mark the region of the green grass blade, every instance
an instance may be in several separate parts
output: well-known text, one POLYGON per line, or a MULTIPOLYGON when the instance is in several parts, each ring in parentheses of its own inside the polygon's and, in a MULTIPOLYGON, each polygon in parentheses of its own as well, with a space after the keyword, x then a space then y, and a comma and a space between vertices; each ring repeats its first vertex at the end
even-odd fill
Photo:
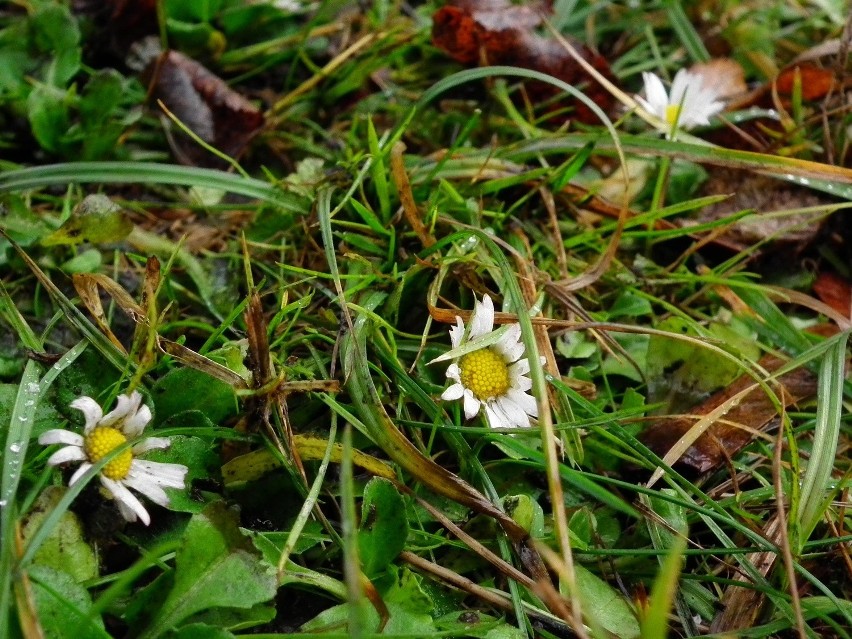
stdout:
POLYGON ((308 206, 306 202, 263 181, 217 170, 146 162, 70 162, 66 163, 41 166, 8 171, 0 174, 0 191, 21 191, 56 185, 91 183, 168 184, 218 189, 264 201, 294 213, 307 213, 308 206))
POLYGON ((846 346, 850 333, 847 331, 831 339, 834 343, 822 359, 819 376, 818 398, 813 443, 810 457, 802 480, 800 498, 801 502, 799 510, 800 544, 805 542, 817 524, 822 518, 830 500, 828 486, 835 466, 843 409, 843 387, 845 376, 845 366, 846 346))

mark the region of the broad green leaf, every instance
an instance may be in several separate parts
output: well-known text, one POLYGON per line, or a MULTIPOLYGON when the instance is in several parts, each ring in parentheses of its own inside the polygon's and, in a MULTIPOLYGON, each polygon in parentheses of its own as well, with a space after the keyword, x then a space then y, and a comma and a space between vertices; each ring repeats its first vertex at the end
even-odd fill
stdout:
POLYGON ((70 126, 69 105, 71 98, 62 90, 46 85, 38 85, 30 93, 27 99, 27 112, 33 134, 40 146, 49 151, 56 152, 60 150, 62 139, 70 126))
POLYGON ((576 583, 583 605, 584 614, 596 625, 601 627, 620 639, 636 639, 640 634, 640 627, 633 610, 621 594, 600 578, 581 565, 575 564, 576 583))
MULTIPOLYGON (((170 438, 171 444, 167 449, 154 450, 145 454, 144 458, 151 461, 182 464, 188 467, 189 471, 185 480, 185 486, 190 486, 195 479, 216 479, 219 473, 220 457, 209 441, 201 438, 177 435, 170 438)), ((165 488, 170 500, 169 509, 173 511, 195 513, 201 512, 207 505, 202 496, 192 496, 188 490, 165 488)), ((169 425, 181 426, 190 425, 181 422, 176 419, 174 423, 169 425)), ((213 426, 205 418, 206 425, 213 426)), ((196 413, 199 417, 204 418, 200 413, 196 413)))
POLYGON ((42 241, 45 246, 75 244, 85 241, 93 244, 118 242, 127 237, 134 227, 124 211, 107 197, 100 194, 93 194, 84 198, 75 208, 70 218, 58 229, 42 241))
POLYGON ((237 516, 222 502, 215 502, 192 518, 184 534, 184 543, 177 553, 175 563, 174 584, 152 623, 141 636, 148 639, 162 635, 166 631, 180 626, 181 622, 204 610, 220 607, 231 608, 250 608, 273 598, 276 591, 276 578, 274 568, 263 560, 248 538, 241 533, 237 525, 237 516))
MULTIPOLYGON (((32 560, 35 565, 44 566, 67 573, 78 583, 98 577, 98 560, 93 548, 85 539, 82 525, 77 515, 70 511, 65 511, 32 560)), ((53 510, 67 489, 59 486, 49 486, 44 489, 23 521, 22 533, 25 544, 40 527, 49 513, 53 510)))
POLYGON ((383 600, 387 603, 398 603, 413 612, 433 612, 434 604, 430 596, 423 587, 423 577, 406 567, 388 566, 387 576, 393 579, 389 586, 385 588, 382 583, 377 584, 381 589, 383 600))
POLYGON ((623 291, 613 303, 606 315, 611 319, 625 317, 634 317, 652 314, 653 310, 651 304, 646 298, 639 295, 628 289, 623 291))
POLYGON ((200 371, 190 368, 180 368, 170 371, 152 387, 152 396, 155 402, 157 422, 161 422, 184 411, 200 411, 214 424, 219 424, 229 417, 235 415, 238 407, 236 395, 232 386, 200 371))
POLYGON ((376 477, 369 481, 364 490, 360 528, 358 533, 359 553, 365 574, 369 577, 373 577, 382 572, 404 548, 408 533, 405 503, 397 488, 388 480, 376 477))
POLYGON ((99 125, 110 116, 111 112, 118 106, 122 99, 124 84, 124 79, 115 69, 105 69, 94 73, 88 80, 82 93, 79 108, 84 127, 99 125))
POLYGON ((540 504, 527 494, 520 494, 518 495, 507 496, 502 499, 503 506, 507 514, 511 517, 522 527, 529 532, 533 538, 540 538, 544 536, 544 515, 543 510, 540 504))
MULTIPOLYGON (((45 235, 50 229, 46 222, 33 212, 22 198, 14 194, 0 194, 0 219, 2 219, 2 227, 9 237, 22 246, 29 246, 45 235)), ((9 246, 5 241, 0 241, 0 246, 9 246)), ((0 57, 0 64, 2 64, 2 57, 0 57)))
POLYGON ((83 251, 74 257, 68 260, 61 265, 61 270, 68 274, 87 273, 93 273, 98 271, 101 266, 103 260, 101 251, 92 248, 83 251))
POLYGON ((182 628, 200 625, 232 632, 236 632, 268 623, 276 617, 276 610, 274 606, 260 604, 248 609, 226 608, 215 608, 207 610, 192 616, 182 628))
MULTIPOLYGON (((436 618, 434 622, 438 630, 452 637, 465 638, 472 638, 493 639, 494 635, 488 634, 496 631, 506 633, 501 636, 513 639, 522 639, 528 635, 522 634, 510 634, 513 632, 517 633, 521 631, 507 622, 481 612, 472 610, 457 610, 436 618)), ((495 637, 501 637, 498 633, 495 637)))
POLYGON ((104 629, 103 621, 99 616, 90 614, 92 601, 88 591, 76 581, 74 577, 60 570, 44 566, 33 566, 27 571, 31 580, 39 621, 44 631, 44 636, 53 639, 108 639, 109 635, 104 629))
POLYGON ((230 632, 221 628, 212 626, 205 623, 193 623, 166 634, 167 639, 234 639, 234 635, 230 632))
MULTIPOLYGON (((649 403, 668 402, 665 412, 683 412, 704 399, 712 392, 727 385, 742 371, 734 362, 708 349, 680 339, 672 339, 657 335, 651 335, 648 341, 647 357, 649 393, 649 403)), ((756 359, 757 353, 752 342, 723 325, 713 323, 709 328, 712 338, 718 340, 720 346, 735 354, 741 354, 750 359, 756 359)), ((671 317, 658 324, 657 329, 681 335, 699 336, 693 324, 679 317, 671 317)))
MULTIPOLYGON (((427 637, 436 632, 432 618, 428 614, 414 612, 397 602, 388 602, 387 607, 390 616, 382 634, 395 635, 407 635, 415 637, 427 637)), ((325 610, 314 618, 301 626, 300 631, 305 632, 319 633, 324 630, 333 631, 339 633, 346 631, 351 614, 350 608, 351 604, 344 603, 325 610)), ((360 604, 361 618, 365 620, 365 629, 369 632, 378 632, 380 619, 377 612, 365 599, 360 604)))
MULTIPOLYGON (((241 530, 252 539, 256 547, 262 552, 264 559, 272 565, 276 565, 289 535, 289 531, 258 532, 246 529, 241 530)), ((330 537, 324 533, 322 525, 317 521, 307 521, 293 549, 292 554, 296 556, 319 544, 330 542, 330 537)))

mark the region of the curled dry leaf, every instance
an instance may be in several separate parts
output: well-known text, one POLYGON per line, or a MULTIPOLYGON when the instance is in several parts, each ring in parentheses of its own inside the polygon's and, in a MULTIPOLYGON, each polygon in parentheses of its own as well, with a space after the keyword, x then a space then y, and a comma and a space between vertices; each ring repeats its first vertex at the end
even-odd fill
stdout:
MULTIPOLYGON (((756 386, 737 401, 714 423, 690 446, 676 464, 700 473, 712 471, 725 464, 727 460, 752 441, 758 431, 768 426, 777 417, 777 410, 762 388, 756 386)), ((754 380, 749 375, 742 375, 726 388, 716 393, 691 411, 693 417, 661 420, 651 424, 639 437, 649 448, 662 457, 684 437, 696 422, 695 416, 700 418, 720 409, 725 403, 755 384, 754 380)), ((817 377, 806 368, 799 368, 779 377, 774 390, 785 408, 815 395, 817 388, 817 377)), ((770 372, 780 369, 784 360, 766 355, 758 364, 770 372)))
POLYGON ((837 311, 845 317, 852 319, 852 283, 835 273, 831 272, 821 273, 813 285, 813 291, 819 299, 837 311))
MULTIPOLYGON (((204 141, 230 157, 235 158, 241 155, 248 143, 264 124, 264 116, 258 108, 241 95, 233 90, 220 78, 198 62, 176 51, 169 51, 163 53, 149 63, 142 76, 149 84, 149 91, 152 99, 159 101, 179 120, 204 141)), ((176 139, 173 148, 179 161, 185 164, 213 167, 223 166, 224 162, 200 147, 194 142, 182 137, 176 139)))
MULTIPOLYGON (((458 0, 454 3, 443 7, 433 15, 432 39, 434 44, 456 60, 467 65, 509 65, 539 71, 581 88, 587 96, 606 112, 615 101, 607 90, 590 78, 559 42, 536 33, 533 29, 542 24, 546 9, 539 5, 513 5, 505 0, 458 0)), ((614 79, 605 59, 580 43, 572 43, 591 65, 608 79, 614 79)), ((535 102, 545 101, 559 93, 553 86, 539 82, 527 82, 526 89, 535 102)), ((571 101, 577 119, 586 123, 599 123, 599 118, 581 101, 571 101)))

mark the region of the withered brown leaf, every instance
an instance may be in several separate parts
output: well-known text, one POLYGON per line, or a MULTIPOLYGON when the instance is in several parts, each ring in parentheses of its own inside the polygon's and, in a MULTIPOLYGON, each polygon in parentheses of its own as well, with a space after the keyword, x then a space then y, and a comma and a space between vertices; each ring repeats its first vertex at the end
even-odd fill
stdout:
MULTIPOLYGON (((264 124, 264 115, 254 104, 228 86, 225 81, 198 62, 176 51, 166 51, 152 61, 144 71, 143 77, 149 84, 149 91, 152 99, 161 101, 165 107, 200 138, 229 157, 236 158, 240 156, 252 138, 264 124)), ((193 142, 182 138, 176 138, 175 152, 179 161, 185 164, 213 167, 222 167, 225 163, 193 142)))
MULTIPOLYGON (((676 465, 701 473, 716 469, 753 440, 756 431, 766 427, 778 414, 777 409, 761 387, 755 386, 754 390, 746 394, 688 448, 676 465)), ((640 440, 662 458, 695 424, 695 418, 676 418, 660 420, 651 424, 640 436, 640 440)), ((815 395, 817 388, 817 376, 805 368, 798 368, 777 378, 779 386, 774 389, 784 408, 815 395)), ((756 383, 749 375, 742 375, 726 388, 716 393, 691 411, 692 415, 705 416, 718 409, 731 399, 756 383)), ((764 356, 759 363, 764 369, 771 372, 780 369, 785 361, 772 356, 764 356)))
MULTIPOLYGON (((504 64, 539 71, 562 80, 569 84, 582 86, 584 93, 606 112, 613 106, 614 99, 610 93, 587 74, 558 41, 537 34, 533 29, 542 24, 545 13, 545 7, 532 5, 513 5, 505 0, 458 0, 454 3, 443 7, 433 15, 432 39, 434 44, 456 60, 466 65, 487 64, 504 64)), ((613 79, 608 64, 604 58, 580 43, 571 43, 592 66, 608 79, 613 79)), ((525 86, 531 99, 536 102, 548 100, 559 93, 553 86, 539 82, 526 82, 525 86)), ((598 123, 599 119, 588 106, 579 101, 571 101, 575 117, 583 123, 598 123)))

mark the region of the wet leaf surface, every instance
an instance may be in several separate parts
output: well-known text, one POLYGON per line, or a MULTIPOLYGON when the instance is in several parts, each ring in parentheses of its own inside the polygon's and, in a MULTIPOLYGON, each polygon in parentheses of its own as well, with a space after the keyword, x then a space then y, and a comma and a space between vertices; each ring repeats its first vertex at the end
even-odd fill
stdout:
MULTIPOLYGON (((504 0, 461 0, 443 7, 433 14, 432 42, 459 62, 468 65, 510 65, 542 72, 579 87, 606 112, 613 104, 613 97, 588 75, 560 43, 553 39, 538 34, 534 29, 542 24, 546 9, 540 5, 514 5, 504 0)), ((578 42, 571 43, 593 67, 609 79, 613 79, 606 59, 578 42)), ((533 104, 547 100, 559 94, 552 86, 530 81, 525 87, 533 104)), ((599 123, 599 118, 585 105, 578 101, 568 100, 573 112, 567 116, 585 123, 599 123)))
MULTIPOLYGON (((776 407, 760 387, 756 387, 735 404, 694 443, 678 461, 678 465, 699 473, 706 473, 724 466, 730 458, 755 438, 756 432, 770 425, 778 415, 776 407)), ((743 374, 728 386, 689 411, 695 418, 677 418, 660 420, 647 427, 640 436, 641 440, 661 457, 676 444, 678 440, 692 428, 699 417, 704 416, 721 407, 733 397, 755 383, 751 377, 743 374)), ((803 400, 815 396, 817 388, 817 376, 803 367, 778 377, 781 388, 774 389, 784 408, 788 408, 803 400)), ((766 356, 758 363, 769 372, 779 369, 785 362, 772 356, 766 356)))

